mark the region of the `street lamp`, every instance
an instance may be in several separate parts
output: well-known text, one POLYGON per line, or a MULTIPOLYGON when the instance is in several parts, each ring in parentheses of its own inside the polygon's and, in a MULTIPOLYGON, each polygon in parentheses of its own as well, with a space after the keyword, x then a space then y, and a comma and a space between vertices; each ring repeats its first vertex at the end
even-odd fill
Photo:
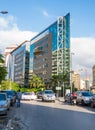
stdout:
POLYGON ((70 80, 71 90, 71 94, 72 92, 72 72, 73 74, 72 67, 72 55, 74 55, 73 51, 70 56, 71 63, 70 61, 71 65, 70 74, 70 80))
POLYGON ((64 96, 64 81, 62 85, 63 89, 63 98, 64 96))
POLYGON ((5 11, 1 11, 0 13, 3 14, 7 14, 9 12, 5 11))

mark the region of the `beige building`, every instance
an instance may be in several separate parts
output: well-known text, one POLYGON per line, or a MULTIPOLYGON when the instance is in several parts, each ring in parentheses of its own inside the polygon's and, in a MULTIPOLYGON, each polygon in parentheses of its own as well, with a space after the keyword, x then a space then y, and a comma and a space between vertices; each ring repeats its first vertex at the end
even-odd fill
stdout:
POLYGON ((93 75, 92 80, 92 87, 91 85, 90 90, 93 91, 91 92, 95 94, 95 64, 92 68, 92 77, 93 75))
POLYGON ((86 86, 85 80, 81 79, 80 80, 80 90, 85 90, 86 86))
POLYGON ((93 83, 92 83, 94 87, 95 85, 95 64, 92 68, 93 78, 93 83))
POLYGON ((75 88, 78 88, 76 89, 80 90, 80 76, 77 72, 73 72, 72 75, 72 82, 75 88))

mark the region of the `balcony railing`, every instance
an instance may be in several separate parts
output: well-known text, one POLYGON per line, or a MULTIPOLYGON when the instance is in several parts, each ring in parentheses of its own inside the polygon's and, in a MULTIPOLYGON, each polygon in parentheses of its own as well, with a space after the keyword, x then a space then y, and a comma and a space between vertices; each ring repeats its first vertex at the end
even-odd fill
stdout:
POLYGON ((44 52, 43 49, 43 47, 37 47, 36 49, 35 47, 34 54, 37 55, 38 55, 44 52))

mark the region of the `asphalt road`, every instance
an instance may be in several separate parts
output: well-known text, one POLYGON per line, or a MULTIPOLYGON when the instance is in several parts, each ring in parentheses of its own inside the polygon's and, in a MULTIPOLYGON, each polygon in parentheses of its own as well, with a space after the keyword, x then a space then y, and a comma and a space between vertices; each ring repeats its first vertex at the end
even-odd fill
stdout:
POLYGON ((41 100, 37 100, 39 101, 22 101, 21 106, 20 108, 13 108, 14 112, 15 110, 15 115, 18 119, 22 126, 22 130, 95 130, 95 109, 90 108, 86 106, 86 107, 77 106, 73 106, 66 104, 65 104, 62 102, 56 101, 55 103, 47 102, 41 102, 41 100))

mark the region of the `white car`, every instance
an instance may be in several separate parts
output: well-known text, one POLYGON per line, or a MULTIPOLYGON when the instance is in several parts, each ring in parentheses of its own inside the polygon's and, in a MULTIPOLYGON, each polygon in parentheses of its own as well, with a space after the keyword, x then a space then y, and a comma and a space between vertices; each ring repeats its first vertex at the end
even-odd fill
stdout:
POLYGON ((55 102, 55 92, 54 94, 53 90, 44 90, 42 94, 42 101, 51 101, 55 102))
POLYGON ((0 115, 5 114, 6 116, 7 112, 7 111, 10 107, 10 103, 7 97, 7 94, 5 93, 0 93, 0 115))
POLYGON ((37 95, 34 94, 36 93, 27 92, 23 92, 25 93, 22 93, 21 99, 24 100, 33 100, 37 99, 37 95))

